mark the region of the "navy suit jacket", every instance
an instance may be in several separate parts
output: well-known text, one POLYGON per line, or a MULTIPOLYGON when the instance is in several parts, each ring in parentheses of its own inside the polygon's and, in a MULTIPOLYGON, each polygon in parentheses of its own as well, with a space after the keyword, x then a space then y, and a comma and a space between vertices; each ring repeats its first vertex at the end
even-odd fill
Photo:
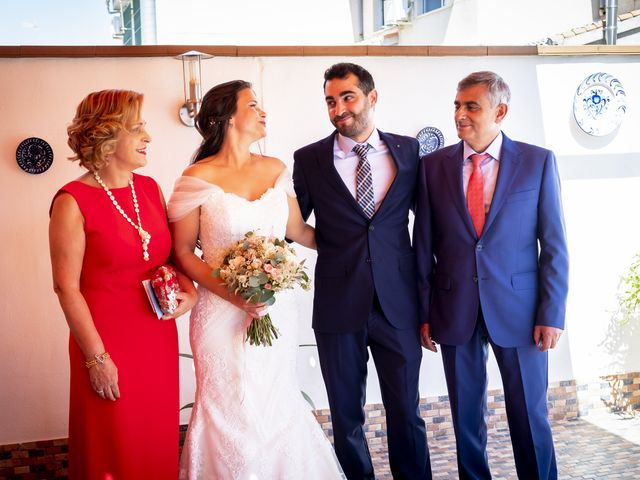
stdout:
POLYGON ((315 290, 313 306, 313 329, 323 333, 346 333, 361 330, 368 318, 373 304, 374 290, 389 322, 396 328, 418 328, 418 308, 415 263, 408 226, 408 215, 414 201, 419 158, 419 143, 413 138, 380 132, 380 137, 387 145, 397 168, 396 176, 379 208, 371 219, 367 218, 346 186, 334 166, 333 150, 336 131, 328 137, 295 151, 293 178, 298 201, 305 221, 314 211, 318 255, 315 273, 315 290))
POLYGON ((513 347, 533 344, 533 325, 551 326, 563 329, 568 288, 568 256, 559 179, 555 156, 550 150, 511 140, 504 134, 495 191, 482 234, 477 236, 467 209, 462 180, 463 150, 462 142, 435 152, 422 159, 420 168, 414 239, 417 254, 421 315, 430 325, 430 332, 436 342, 448 345, 458 345, 468 342, 474 330, 480 306, 492 341, 503 347, 513 347))

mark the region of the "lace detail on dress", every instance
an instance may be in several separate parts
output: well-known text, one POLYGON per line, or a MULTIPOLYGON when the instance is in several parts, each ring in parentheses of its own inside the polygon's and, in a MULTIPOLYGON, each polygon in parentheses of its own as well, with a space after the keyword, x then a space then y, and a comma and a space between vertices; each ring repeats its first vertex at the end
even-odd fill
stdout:
MULTIPOLYGON (((181 459, 180 479, 240 479, 244 480, 303 479, 325 480, 342 478, 333 450, 299 391, 296 376, 296 367, 298 315, 292 292, 282 292, 269 311, 281 335, 271 348, 251 346, 245 342, 244 312, 206 289, 198 288, 199 298, 190 318, 190 339, 195 365, 197 387, 193 411, 181 459)), ((258 199, 250 201, 194 177, 180 177, 169 203, 170 221, 177 221, 195 208, 200 207, 200 238, 204 260, 213 270, 220 264, 227 250, 248 231, 256 231, 261 234, 284 237, 288 215, 287 191, 292 190, 291 175, 286 169, 273 186, 258 199)))

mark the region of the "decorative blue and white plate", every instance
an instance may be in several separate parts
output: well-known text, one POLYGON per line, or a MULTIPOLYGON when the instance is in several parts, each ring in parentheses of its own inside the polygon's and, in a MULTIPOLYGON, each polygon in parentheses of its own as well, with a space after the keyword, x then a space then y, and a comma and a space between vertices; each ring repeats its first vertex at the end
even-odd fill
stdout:
POLYGON ((426 127, 419 131, 416 137, 420 144, 419 156, 422 157, 439 149, 444 146, 444 138, 442 132, 438 129, 434 127, 426 127))
POLYGON ((599 72, 587 76, 578 87, 574 97, 573 108, 575 120, 581 129, 588 134, 594 136, 604 136, 614 131, 621 123, 626 111, 626 93, 620 81, 611 75, 603 72, 599 72))

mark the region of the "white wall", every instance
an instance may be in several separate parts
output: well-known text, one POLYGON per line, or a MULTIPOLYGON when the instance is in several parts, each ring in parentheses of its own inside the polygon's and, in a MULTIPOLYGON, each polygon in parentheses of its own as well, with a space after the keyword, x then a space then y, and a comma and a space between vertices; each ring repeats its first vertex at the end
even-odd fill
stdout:
POLYGON ((243 0, 240 9, 237 1, 221 0, 183 0, 179 2, 171 0, 156 0, 157 24, 157 44, 192 44, 269 45, 337 45, 352 44, 354 40, 349 2, 344 0, 324 0, 320 2, 304 0, 243 0))
MULTIPOLYGON (((633 208, 640 203, 640 164, 636 128, 640 119, 635 105, 640 94, 640 58, 632 56, 582 57, 367 57, 351 58, 371 70, 379 89, 378 128, 414 136, 425 125, 442 129, 447 145, 456 142, 452 105, 457 81, 472 70, 491 69, 500 72, 512 87, 513 101, 504 129, 510 137, 552 148, 557 152, 561 171, 572 264, 567 331, 558 349, 551 354, 550 382, 600 374, 640 370, 640 350, 631 348, 639 342, 638 320, 624 327, 612 321, 617 284, 638 244, 640 226, 633 208), (626 89, 630 103, 626 120, 618 131, 604 138, 589 137, 576 128, 571 112, 574 90, 586 75, 601 69, 619 77, 626 89)), ((149 154, 150 164, 141 172, 157 178, 167 196, 198 143, 198 133, 178 123, 177 110, 182 101, 181 64, 172 58, 102 58, 72 59, 4 58, 0 60, 0 113, 4 121, 0 134, 0 244, 3 250, 0 260, 0 444, 66 436, 68 391, 67 327, 51 287, 47 237, 48 207, 58 187, 83 173, 67 159, 66 128, 79 101, 87 92, 105 88, 129 88, 146 93, 144 114, 153 138, 149 154), (29 136, 41 136, 53 146, 55 158, 52 169, 35 177, 20 171, 15 162, 15 150, 19 142, 29 136)), ((330 133, 322 92, 322 72, 331 64, 344 58, 312 57, 224 58, 203 61, 204 87, 235 78, 252 80, 268 114, 268 136, 262 146, 265 153, 278 156, 291 166, 293 150, 330 133)), ((425 351, 421 380, 421 394, 426 397, 447 393, 439 356, 425 351)), ((300 349, 300 383, 321 409, 327 405, 318 367, 312 368, 307 359, 314 349, 300 349)), ((301 343, 313 343, 310 321, 311 294, 300 294, 302 334, 301 343)), ((182 404, 191 400, 194 386, 189 360, 181 359, 182 404)), ((181 352, 188 351, 187 318, 179 320, 181 352)), ((375 378, 371 378, 367 401, 378 402, 380 397, 375 378)), ((490 363, 490 389, 501 385, 494 362, 490 363)))
POLYGON ((538 0, 534 2, 527 0, 454 0, 452 4, 443 8, 415 17, 410 25, 399 27, 399 45, 518 45, 529 44, 540 39, 591 23, 593 19, 590 0, 538 0))

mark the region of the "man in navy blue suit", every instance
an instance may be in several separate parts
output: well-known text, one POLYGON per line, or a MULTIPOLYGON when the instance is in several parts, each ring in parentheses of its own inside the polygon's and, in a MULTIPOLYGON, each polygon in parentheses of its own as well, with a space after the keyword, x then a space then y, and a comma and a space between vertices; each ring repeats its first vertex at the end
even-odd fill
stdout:
POLYGON ((422 355, 419 332, 415 258, 408 229, 408 215, 414 201, 419 147, 416 139, 382 132, 375 129, 373 115, 377 97, 373 79, 368 71, 353 63, 339 63, 325 71, 324 93, 330 120, 337 129, 330 136, 296 151, 293 176, 298 200, 305 220, 314 211, 318 255, 315 276, 313 322, 322 372, 330 403, 335 449, 348 480, 374 479, 374 472, 364 432, 367 365, 370 349, 377 370, 386 417, 390 467, 394 478, 412 480, 431 479, 431 473, 424 423, 419 414, 418 376, 422 355))
POLYGON ((455 102, 455 121, 460 143, 435 152, 423 158, 420 169, 414 240, 418 261, 418 278, 423 324, 421 331, 423 346, 435 351, 435 341, 441 346, 456 439, 459 475, 461 479, 491 479, 486 453, 487 431, 484 415, 487 409, 486 391, 487 387, 486 367, 488 344, 492 346, 501 374, 518 479, 554 479, 558 476, 547 407, 548 349, 555 347, 563 331, 568 285, 568 258, 558 173, 554 153, 543 148, 511 140, 501 132, 500 126, 508 110, 510 91, 503 79, 493 72, 474 72, 459 82, 455 102))

